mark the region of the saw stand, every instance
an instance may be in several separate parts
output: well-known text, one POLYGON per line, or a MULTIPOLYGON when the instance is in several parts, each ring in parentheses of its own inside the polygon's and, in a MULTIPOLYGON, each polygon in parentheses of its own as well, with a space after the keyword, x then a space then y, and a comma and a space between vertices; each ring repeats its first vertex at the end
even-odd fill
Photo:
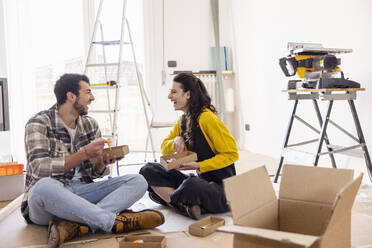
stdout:
POLYGON ((296 89, 282 90, 282 92, 287 92, 289 95, 289 100, 294 100, 294 106, 290 118, 284 142, 282 153, 277 171, 275 177, 274 182, 277 183, 285 156, 296 155, 300 154, 301 158, 307 158, 312 161, 314 166, 318 166, 319 157, 322 155, 329 155, 330 157, 333 168, 336 168, 336 164, 334 156, 335 153, 343 153, 346 155, 355 155, 359 157, 357 153, 350 154, 351 150, 358 151, 363 155, 366 163, 368 173, 371 181, 372 181, 372 167, 370 157, 359 120, 354 103, 358 91, 364 91, 364 88, 346 88, 344 89, 337 88, 333 89, 296 89), (350 108, 355 125, 358 137, 356 137, 330 119, 330 116, 334 101, 338 100, 347 100, 350 108), (295 119, 301 122, 309 128, 318 133, 318 138, 294 144, 288 144, 289 139, 293 123, 295 119), (305 121, 296 114, 297 104, 302 100, 312 100, 321 130, 319 130, 305 121), (357 142, 357 144, 352 146, 346 147, 336 146, 331 144, 326 131, 329 123, 357 142), (294 147, 317 142, 317 149, 315 154, 294 149, 292 148, 294 147), (318 100, 328 101, 328 107, 323 117, 322 117, 319 109, 318 100), (328 152, 322 152, 322 147, 324 141, 328 152))

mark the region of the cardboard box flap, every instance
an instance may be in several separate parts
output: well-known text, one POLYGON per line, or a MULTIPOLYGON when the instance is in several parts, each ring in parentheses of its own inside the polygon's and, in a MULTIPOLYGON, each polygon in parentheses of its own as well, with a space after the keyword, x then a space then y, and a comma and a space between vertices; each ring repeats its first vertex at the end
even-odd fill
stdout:
POLYGON ((306 201, 328 203, 333 204, 336 196, 339 191, 353 179, 353 170, 326 168, 292 165, 284 165, 279 194, 279 199, 286 199, 306 201))
POLYGON ((354 203, 354 201, 360 186, 362 180, 363 174, 361 174, 354 180, 344 187, 341 191, 337 196, 333 206, 333 209, 330 214, 328 223, 325 228, 327 229, 325 230, 330 230, 338 226, 338 222, 342 221, 342 220, 345 216, 349 216, 348 214, 344 214, 350 211, 354 203))
POLYGON ((244 226, 230 225, 232 226, 222 226, 216 230, 224 232, 241 234, 253 237, 258 238, 269 240, 277 241, 282 243, 296 245, 302 247, 311 247, 315 242, 319 240, 320 237, 316 236, 299 234, 295 233, 286 232, 264 229, 244 226))
POLYGON ((231 210, 234 223, 237 223, 238 220, 248 213, 261 207, 267 204, 272 201, 276 201, 276 196, 270 180, 265 166, 261 166, 240 175, 228 178, 223 181, 226 197, 230 205, 231 210))

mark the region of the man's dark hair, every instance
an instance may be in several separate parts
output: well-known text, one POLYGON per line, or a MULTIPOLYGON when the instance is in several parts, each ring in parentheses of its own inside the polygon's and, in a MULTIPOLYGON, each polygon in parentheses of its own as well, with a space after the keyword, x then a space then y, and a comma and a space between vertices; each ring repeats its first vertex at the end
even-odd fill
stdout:
POLYGON ((54 92, 56 96, 57 101, 57 105, 61 105, 65 103, 66 99, 66 95, 68 91, 74 94, 78 97, 79 95, 80 86, 79 82, 82 81, 86 82, 90 85, 89 79, 86 75, 78 74, 71 74, 65 73, 67 74, 64 74, 57 80, 54 88, 54 92))

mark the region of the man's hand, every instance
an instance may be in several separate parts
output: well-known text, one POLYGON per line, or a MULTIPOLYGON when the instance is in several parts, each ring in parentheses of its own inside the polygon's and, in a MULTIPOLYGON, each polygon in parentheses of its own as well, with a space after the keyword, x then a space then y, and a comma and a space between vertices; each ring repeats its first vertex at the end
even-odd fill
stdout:
POLYGON ((190 162, 182 164, 179 168, 176 169, 178 170, 195 170, 199 169, 199 166, 197 162, 190 162))
POLYGON ((104 148, 105 143, 107 143, 107 141, 103 138, 99 138, 97 139, 96 139, 89 144, 84 147, 84 149, 88 157, 88 159, 93 158, 97 156, 101 155, 104 148))
POLYGON ((122 159, 125 156, 121 157, 117 157, 114 155, 111 159, 109 154, 104 155, 106 156, 100 156, 100 163, 96 164, 95 166, 95 170, 98 174, 102 174, 104 171, 107 165, 111 164, 117 161, 122 159))
POLYGON ((182 152, 183 152, 185 148, 185 144, 184 140, 181 136, 177 136, 174 140, 173 147, 173 151, 177 153, 182 152))
POLYGON ((74 153, 65 157, 65 161, 64 170, 65 173, 69 171, 73 168, 86 161, 97 156, 101 155, 104 147, 104 145, 107 141, 102 138, 100 138, 93 141, 89 144, 85 146, 77 152, 74 153))

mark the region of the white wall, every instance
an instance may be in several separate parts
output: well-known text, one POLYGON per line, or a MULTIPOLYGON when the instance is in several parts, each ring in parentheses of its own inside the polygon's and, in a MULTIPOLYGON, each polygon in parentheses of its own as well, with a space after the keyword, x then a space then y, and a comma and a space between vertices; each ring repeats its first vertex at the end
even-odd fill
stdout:
MULTIPOLYGON (((372 117, 370 113, 372 104, 372 90, 368 87, 372 80, 371 68, 372 46, 372 35, 370 31, 372 22, 372 1, 364 0, 347 1, 349 0, 329 1, 316 0, 312 1, 285 0, 279 1, 257 0, 232 0, 232 7, 237 56, 237 65, 239 73, 240 91, 242 101, 244 121, 251 125, 251 131, 243 133, 246 141, 244 147, 249 150, 276 157, 280 155, 291 109, 293 102, 288 101, 286 93, 280 91, 286 88, 288 78, 284 76, 278 64, 278 59, 284 56, 288 41, 299 42, 311 42, 322 43, 325 47, 352 48, 354 53, 341 56, 341 69, 345 72, 345 76, 360 83, 366 88, 365 92, 358 93, 358 98, 355 102, 366 140, 368 145, 372 145, 372 117)), ((335 102, 331 118, 351 131, 356 134, 348 105, 343 102, 335 102)), ((298 111, 304 119, 312 123, 317 124, 311 102, 304 105, 299 105, 298 111)), ((343 160, 341 155, 340 167, 365 168, 364 159, 349 159, 343 160)), ((339 142, 348 145, 354 144, 349 138, 338 132, 329 131, 331 143, 339 142)), ((291 143, 307 140, 309 134, 303 126, 296 124, 298 139, 291 143)), ((328 158, 320 159, 320 163, 329 166, 328 158)), ((324 113, 325 103, 321 103, 321 109, 324 113)))
MULTIPOLYGON (((156 121, 176 121, 177 115, 167 97, 172 81, 173 76, 169 75, 175 70, 186 70, 196 72, 202 70, 212 70, 211 63, 210 47, 215 46, 211 6, 210 0, 191 0, 187 1, 181 0, 164 0, 164 65, 166 77, 166 84, 162 83, 163 54, 162 35, 163 30, 162 26, 163 11, 162 0, 144 0, 145 26, 145 61, 146 66, 145 71, 149 94, 154 108, 156 121), (167 60, 177 60, 177 67, 173 68, 167 68, 167 60)), ((233 33, 231 13, 231 1, 227 0, 220 0, 220 45, 233 48, 233 33)), ((237 119, 236 113, 228 113, 228 127, 233 128, 238 126, 236 122, 230 121, 230 119, 237 119)), ((169 130, 165 130, 160 136, 165 136, 169 130)), ((240 132, 237 130, 230 130, 236 133, 240 132)))
MULTIPOLYGON (((214 46, 214 35, 211 9, 209 0, 192 0, 188 1, 180 0, 164 0, 164 40, 165 68, 168 81, 168 85, 162 85, 161 73, 163 62, 162 58, 163 54, 162 41, 162 0, 144 0, 145 18, 145 41, 146 39, 145 49, 147 64, 146 73, 153 89, 151 95, 155 97, 160 97, 167 100, 168 91, 172 77, 170 74, 175 70, 187 70, 192 71, 211 70, 210 47, 214 46), (177 60, 177 68, 168 68, 166 64, 167 60, 177 60)), ((221 45, 231 46, 230 37, 231 28, 226 26, 226 22, 221 24, 221 45)), ((221 11, 221 15, 228 15, 227 11, 221 11)), ((226 5, 226 1, 222 1, 222 4, 226 5)), ((169 110, 171 110, 171 105, 169 104, 169 110)))
POLYGON ((174 121, 177 116, 167 98, 170 86, 171 77, 170 74, 175 70, 189 70, 193 71, 206 70, 210 69, 209 47, 214 45, 212 20, 210 6, 210 1, 203 1, 193 0, 189 1, 175 0, 164 0, 164 41, 165 67, 167 79, 167 84, 162 83, 163 54, 162 33, 163 32, 162 23, 163 13, 162 0, 144 0, 145 26, 145 39, 146 69, 147 81, 150 89, 149 94, 153 102, 154 108, 156 112, 156 119, 164 121, 174 121), (177 68, 168 68, 166 64, 168 60, 177 60, 177 68))

